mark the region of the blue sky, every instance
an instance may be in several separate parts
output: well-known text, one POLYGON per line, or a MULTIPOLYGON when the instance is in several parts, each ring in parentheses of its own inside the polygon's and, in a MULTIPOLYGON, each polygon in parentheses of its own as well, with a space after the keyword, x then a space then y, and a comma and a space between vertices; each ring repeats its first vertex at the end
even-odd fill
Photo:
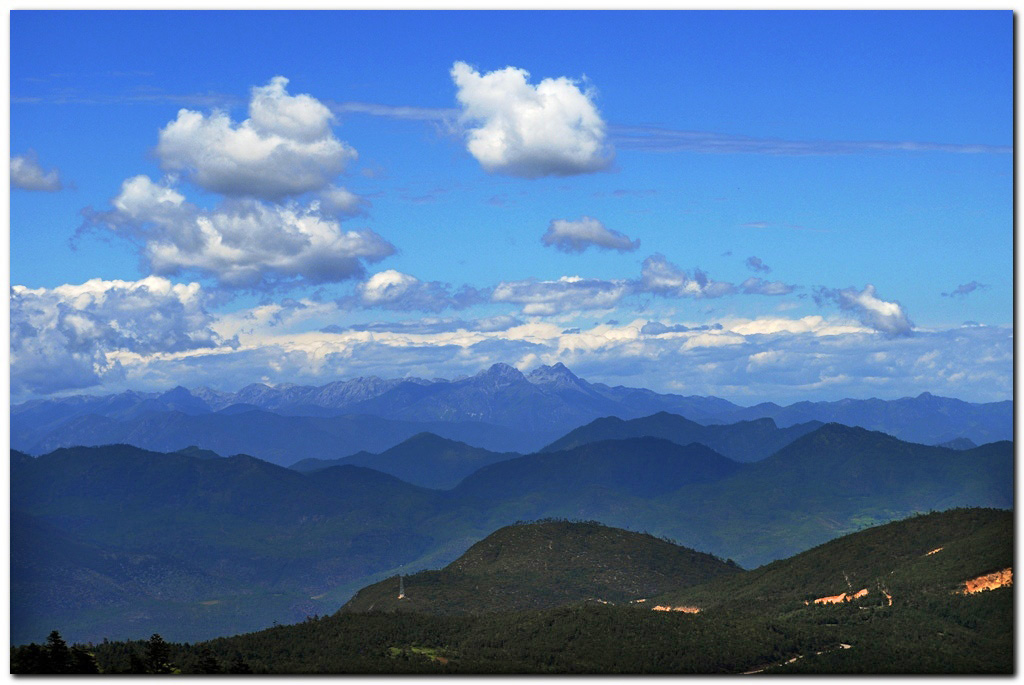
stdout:
POLYGON ((360 375, 454 377, 502 361, 524 368, 561 361, 591 380, 690 394, 715 394, 743 403, 936 393, 984 402, 1012 395, 1012 16, 1010 12, 482 12, 151 13, 113 12, 11 12, 11 169, 12 398, 202 385, 231 390, 251 381, 321 383, 360 375))

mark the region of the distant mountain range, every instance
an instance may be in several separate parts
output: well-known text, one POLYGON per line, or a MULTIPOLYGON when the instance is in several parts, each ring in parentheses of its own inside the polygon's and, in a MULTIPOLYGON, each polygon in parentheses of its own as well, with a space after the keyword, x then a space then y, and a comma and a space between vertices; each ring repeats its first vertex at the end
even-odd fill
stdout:
MULTIPOLYGON (((559 463, 555 460, 539 460, 552 463, 545 469, 551 474, 541 477, 547 483, 561 483, 564 475, 570 473, 579 475, 605 473, 605 469, 597 467, 601 454, 607 454, 613 463, 621 465, 623 471, 612 478, 618 485, 644 478, 645 464, 639 455, 631 452, 626 460, 613 443, 608 449, 575 449, 593 443, 639 438, 651 438, 642 443, 654 446, 659 459, 668 453, 694 450, 708 452, 715 450, 728 457, 723 463, 746 462, 762 459, 797 438, 821 426, 817 421, 779 430, 770 418, 725 425, 702 426, 679 416, 662 412, 655 415, 625 421, 613 417, 597 420, 573 431, 547 446, 541 452, 572 452, 574 456, 565 456, 570 461, 583 459, 582 463, 559 463), (674 445, 662 445, 660 441, 669 441, 674 445)), ((518 453, 496 453, 429 433, 422 433, 378 454, 365 451, 339 459, 304 458, 290 467, 307 473, 335 465, 348 464, 373 468, 423 487, 448 490, 484 466, 521 457, 518 453)), ((682 481, 673 478, 651 483, 651 487, 677 488, 682 481)), ((696 477, 698 471, 686 466, 684 480, 696 477)))
POLYGON ((543 452, 555 452, 603 440, 618 440, 637 437, 662 438, 680 445, 699 443, 711 448, 733 460, 747 462, 763 459, 794 440, 820 427, 822 423, 816 420, 782 429, 770 418, 750 420, 726 425, 703 425, 664 411, 650 416, 629 420, 624 420, 614 417, 598 419, 569 433, 541 450, 543 452))
MULTIPOLYGON (((69 639, 144 637, 158 631, 169 639, 190 640, 245 631, 335 610, 359 588, 393 575, 444 566, 491 532, 516 521, 550 517, 590 520, 673 538, 682 544, 751 567, 798 552, 845 533, 919 512, 961 506, 1013 507, 1013 445, 1002 441, 963 451, 904 442, 885 434, 828 423, 801 436, 766 459, 747 464, 732 460, 699 443, 681 445, 662 438, 637 437, 588 443, 557 451, 528 454, 481 466, 451 490, 430 490, 362 466, 335 465, 305 474, 247 456, 217 458, 197 448, 164 454, 125 445, 65 448, 34 458, 16 451, 11 452, 12 640, 40 640, 58 625, 69 639)), ((416 453, 443 464, 449 442, 421 435, 416 453)))
MULTIPOLYGON (((560 364, 539 367, 526 375, 506 364, 497 364, 473 376, 455 380, 357 378, 318 386, 252 384, 235 393, 178 387, 163 393, 126 392, 103 397, 81 396, 24 402, 11 408, 11 446, 35 455, 63 447, 123 442, 164 452, 194 445, 224 454, 245 453, 285 464, 305 458, 338 459, 363 451, 382 452, 423 431, 496 452, 534 452, 574 429, 606 417, 631 420, 666 411, 703 426, 771 418, 780 429, 816 422, 836 422, 884 432, 908 441, 934 445, 964 438, 978 444, 1013 438, 1012 401, 978 404, 923 393, 916 398, 802 402, 787 406, 766 403, 744 408, 720 398, 661 394, 648 390, 586 382, 560 364), (294 451, 286 455, 282 445, 297 440, 294 451)), ((749 460, 750 456, 730 454, 727 445, 718 445, 727 455, 749 460)))

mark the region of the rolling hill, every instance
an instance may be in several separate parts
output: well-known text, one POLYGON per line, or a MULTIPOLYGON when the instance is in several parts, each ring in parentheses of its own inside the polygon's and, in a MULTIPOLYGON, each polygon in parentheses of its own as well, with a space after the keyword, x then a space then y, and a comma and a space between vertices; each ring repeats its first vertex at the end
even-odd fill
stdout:
POLYGON ((386 473, 418 486, 436 489, 451 489, 464 478, 482 467, 498 462, 521 456, 517 453, 497 453, 424 432, 378 454, 362 452, 335 460, 304 459, 289 467, 305 474, 335 465, 365 466, 386 473))
POLYGON ((439 571, 424 571, 402 578, 403 595, 399 597, 399 578, 393 577, 359 591, 341 610, 345 612, 387 611, 442 613, 479 613, 547 608, 584 600, 623 603, 657 594, 668 588, 680 588, 741 571, 738 567, 715 557, 678 546, 652 536, 590 523, 550 521, 504 527, 477 543, 455 561, 439 571))
POLYGON ((723 425, 719 424, 703 425, 664 411, 650 416, 629 420, 612 417, 601 418, 576 429, 542 449, 541 452, 555 452, 602 440, 617 440, 639 437, 650 437, 661 438, 682 445, 700 443, 735 461, 750 462, 763 459, 797 438, 819 428, 822 424, 816 420, 782 429, 777 428, 774 421, 768 418, 723 425))

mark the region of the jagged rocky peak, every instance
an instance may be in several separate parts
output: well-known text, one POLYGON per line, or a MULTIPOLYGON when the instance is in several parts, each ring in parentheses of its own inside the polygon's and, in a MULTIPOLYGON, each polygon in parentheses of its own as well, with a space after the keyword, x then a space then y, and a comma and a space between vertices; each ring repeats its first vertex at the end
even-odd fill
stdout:
POLYGON ((479 372, 473 379, 498 384, 510 384, 525 381, 526 377, 517 369, 507 364, 499 362, 486 369, 479 372))
POLYGON ((530 382, 539 385, 553 385, 557 387, 566 386, 578 387, 583 383, 576 375, 561 362, 551 365, 542 365, 532 371, 527 377, 530 382))
POLYGON ((187 389, 179 385, 161 394, 159 398, 163 400, 169 400, 192 399, 193 397, 192 393, 187 389))
POLYGON ((281 392, 275 388, 262 383, 252 383, 242 388, 234 397, 235 402, 251 403, 259 405, 262 401, 280 396, 281 392))

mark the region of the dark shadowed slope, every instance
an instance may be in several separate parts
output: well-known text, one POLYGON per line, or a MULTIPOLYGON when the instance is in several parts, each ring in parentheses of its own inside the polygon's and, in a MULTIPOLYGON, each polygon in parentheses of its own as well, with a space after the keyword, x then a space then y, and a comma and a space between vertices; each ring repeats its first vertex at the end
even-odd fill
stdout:
POLYGON ((497 463, 482 469, 467 478, 453 491, 454 495, 475 497, 484 500, 506 500, 528 495, 558 498, 570 497, 595 487, 639 497, 652 497, 677 490, 687 484, 714 482, 738 471, 741 465, 700 444, 683 446, 657 438, 633 438, 626 440, 610 440, 588 444, 558 452, 535 454, 497 463))
POLYGON ((214 459, 151 452, 125 446, 63 449, 34 459, 12 452, 12 535, 20 562, 12 566, 12 585, 23 590, 12 595, 12 612, 22 620, 13 627, 16 639, 42 639, 56 623, 68 626, 69 638, 82 639, 148 634, 161 627, 169 635, 185 638, 259 628, 274 620, 295 620, 341 603, 323 593, 341 591, 345 585, 408 562, 479 534, 467 524, 455 523, 446 517, 459 511, 439 493, 413 486, 386 474, 355 466, 336 466, 308 476, 246 456, 214 459), (64 560, 73 549, 77 560, 71 565, 64 560), (53 542, 64 539, 74 541, 74 547, 53 542), (443 515, 444 527, 430 522, 443 515), (38 535, 44 528, 60 534, 38 535), (157 626, 162 616, 170 625, 157 626))

